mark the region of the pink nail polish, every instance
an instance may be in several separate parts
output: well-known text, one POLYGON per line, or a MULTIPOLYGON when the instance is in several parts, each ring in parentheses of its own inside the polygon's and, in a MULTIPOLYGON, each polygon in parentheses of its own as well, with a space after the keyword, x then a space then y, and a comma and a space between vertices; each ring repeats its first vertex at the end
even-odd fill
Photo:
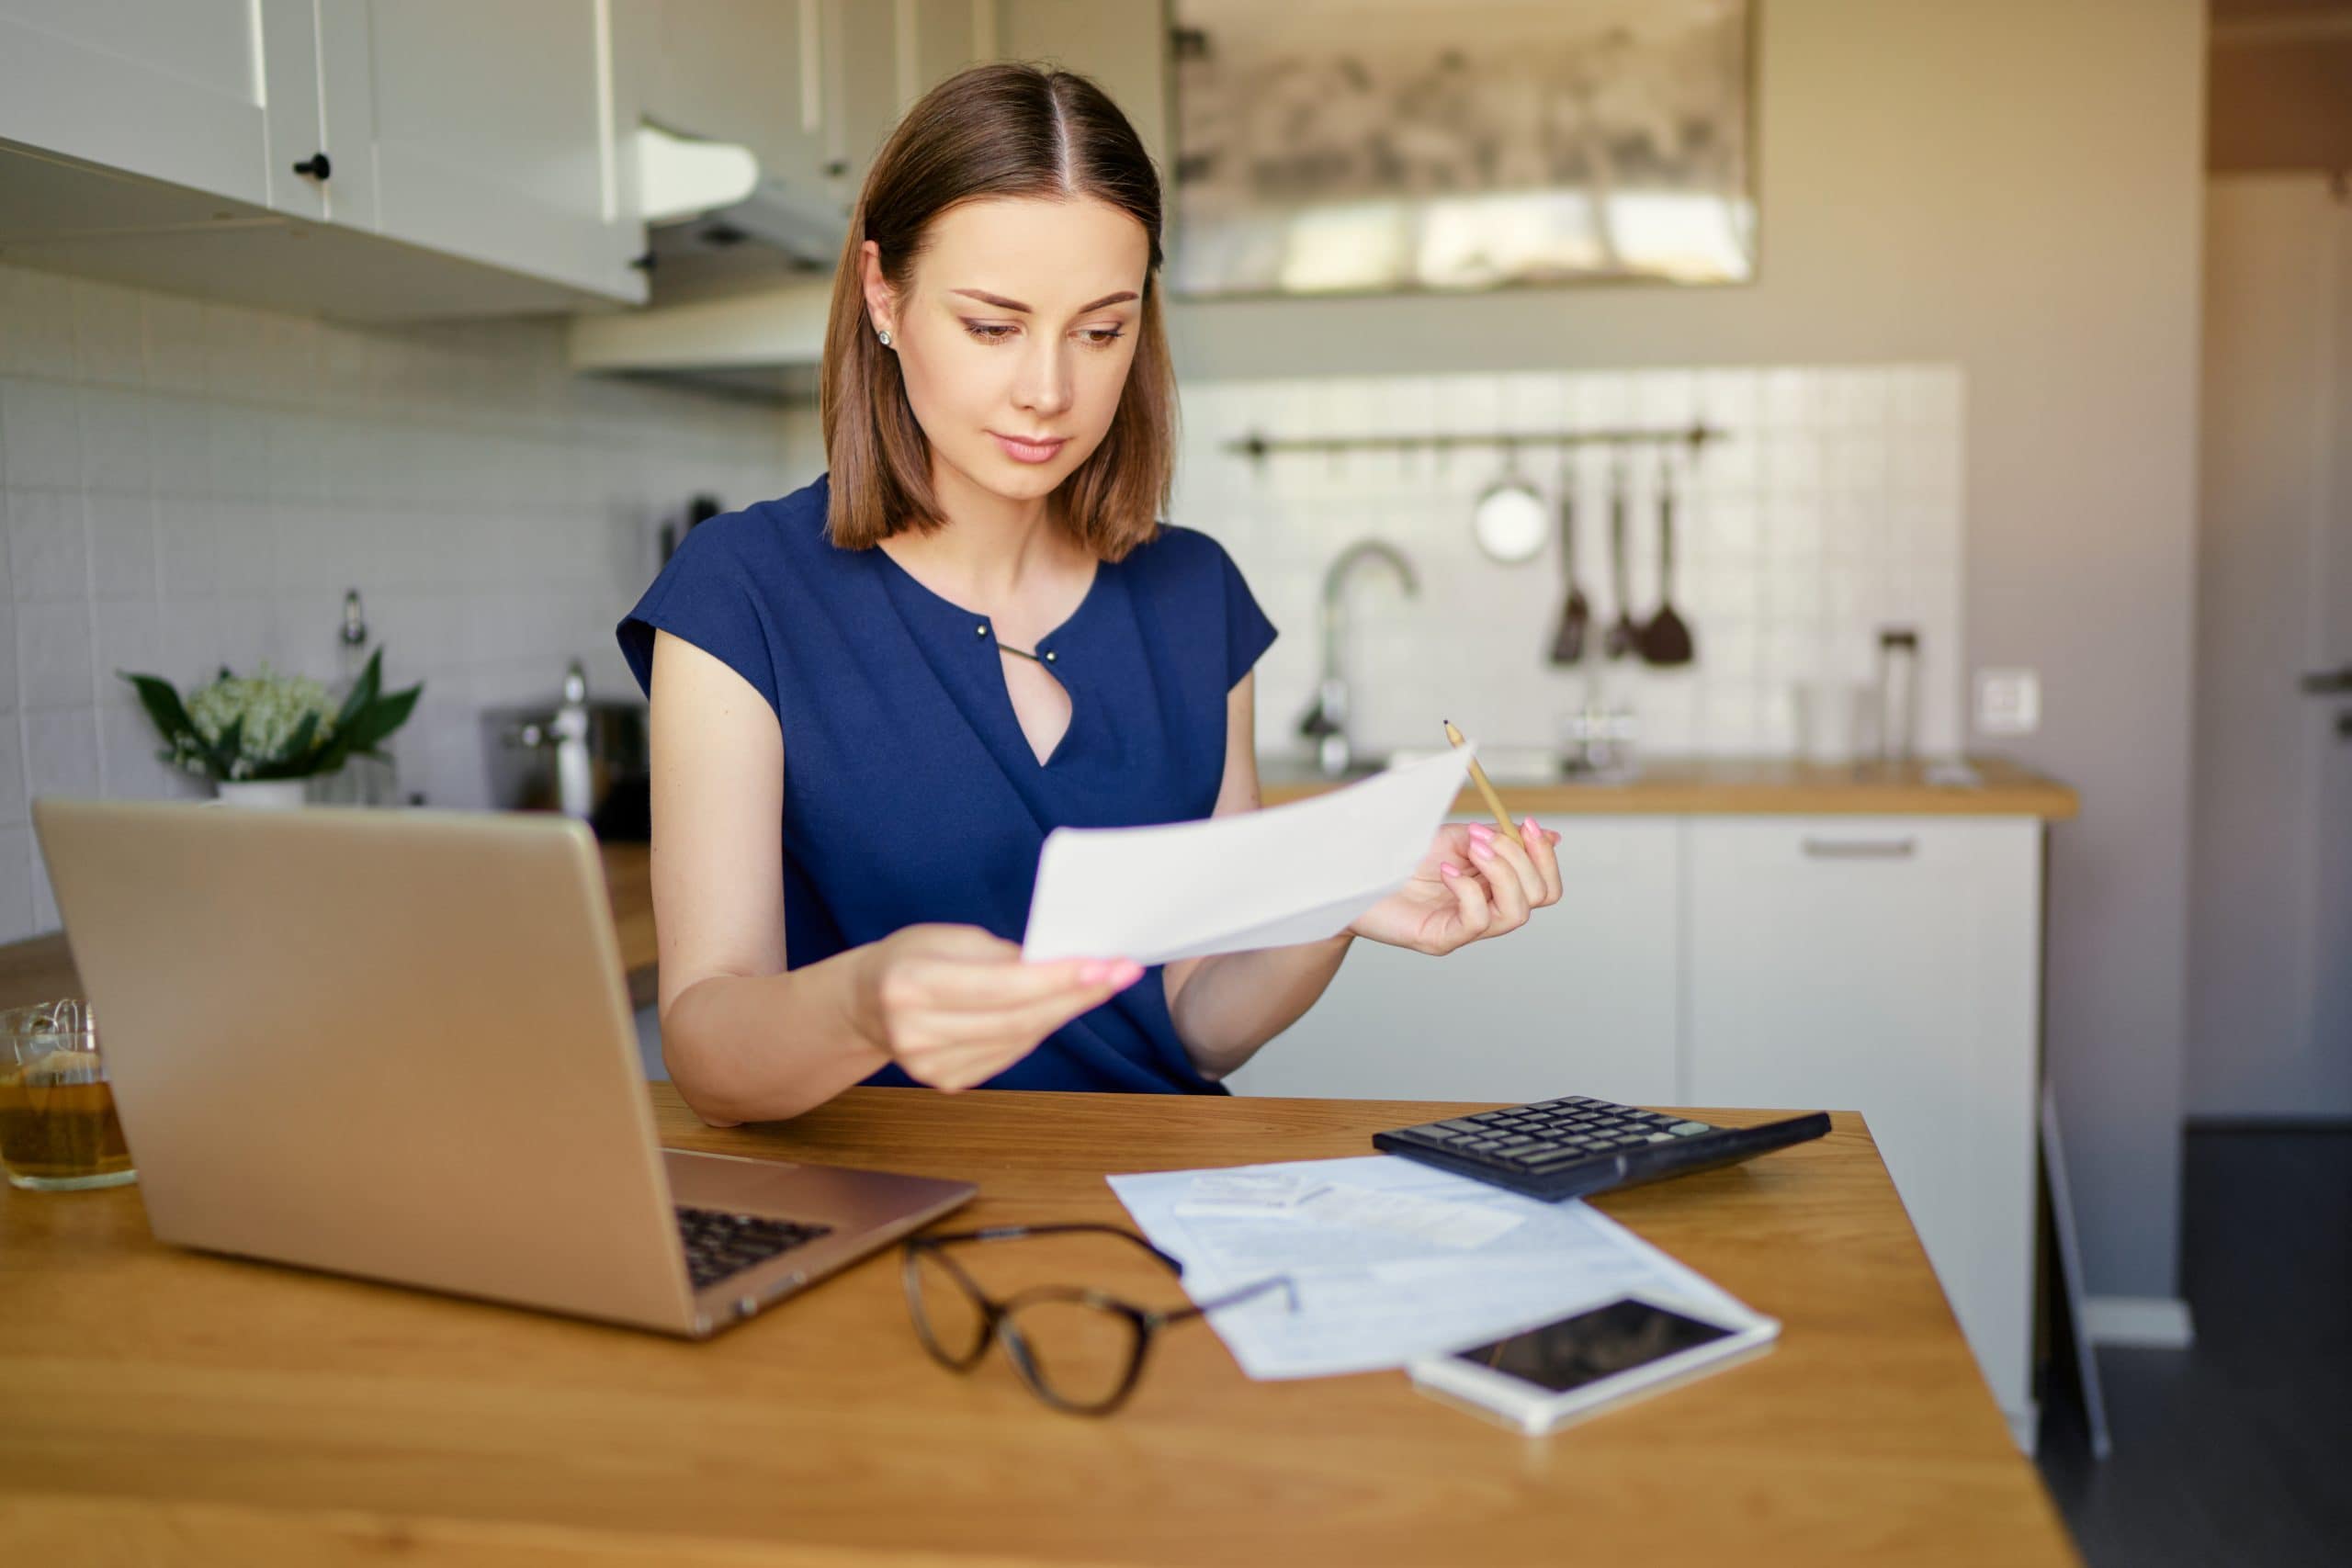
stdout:
POLYGON ((1473 839, 1482 841, 1491 840, 1497 829, 1485 823, 1474 823, 1469 825, 1468 830, 1473 839))
POLYGON ((1486 840, 1480 840, 1473 844, 1470 852, 1473 857, 1481 861, 1493 859, 1495 852, 1486 840))
POLYGON ((1099 960, 1088 960, 1081 964, 1079 974, 1080 984, 1098 984, 1106 977, 1110 968, 1110 964, 1099 960))
POLYGON ((1448 879, 1458 877, 1461 874, 1461 868, 1450 862, 1441 863, 1440 871, 1442 876, 1448 879))

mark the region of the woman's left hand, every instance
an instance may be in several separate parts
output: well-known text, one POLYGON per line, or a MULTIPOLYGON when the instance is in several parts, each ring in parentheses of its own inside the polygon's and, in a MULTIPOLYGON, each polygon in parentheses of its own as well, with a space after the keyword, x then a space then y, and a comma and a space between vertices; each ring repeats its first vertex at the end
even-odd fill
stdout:
POLYGON ((1476 940, 1518 930, 1535 908, 1557 902, 1563 886, 1555 851, 1561 835, 1540 827, 1532 817, 1519 827, 1525 850, 1488 823, 1448 824, 1441 829, 1428 854, 1407 883, 1360 917, 1349 929, 1354 935, 1432 954, 1444 954, 1476 940))

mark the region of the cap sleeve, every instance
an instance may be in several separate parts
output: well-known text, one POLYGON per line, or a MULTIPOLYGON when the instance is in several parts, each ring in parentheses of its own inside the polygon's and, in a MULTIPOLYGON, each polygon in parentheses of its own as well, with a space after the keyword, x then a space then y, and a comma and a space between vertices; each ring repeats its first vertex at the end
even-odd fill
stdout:
POLYGON ((1279 634, 1260 606, 1237 565, 1220 545, 1216 549, 1222 569, 1227 659, 1227 690, 1237 686, 1279 634))
POLYGON ((748 682, 780 716, 777 662, 753 577, 709 521, 689 530, 658 576, 616 628, 620 648, 641 688, 650 698, 655 629, 666 630, 718 659, 748 682))

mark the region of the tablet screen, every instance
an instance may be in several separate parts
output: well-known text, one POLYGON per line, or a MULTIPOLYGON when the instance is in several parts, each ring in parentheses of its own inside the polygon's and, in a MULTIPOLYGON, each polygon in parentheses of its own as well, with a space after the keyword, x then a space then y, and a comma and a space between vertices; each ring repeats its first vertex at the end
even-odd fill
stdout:
POLYGON ((1733 1331, 1633 1298, 1627 1298, 1471 1349, 1456 1352, 1457 1359, 1496 1370, 1556 1393, 1577 1389, 1696 1347, 1730 1337, 1733 1331))

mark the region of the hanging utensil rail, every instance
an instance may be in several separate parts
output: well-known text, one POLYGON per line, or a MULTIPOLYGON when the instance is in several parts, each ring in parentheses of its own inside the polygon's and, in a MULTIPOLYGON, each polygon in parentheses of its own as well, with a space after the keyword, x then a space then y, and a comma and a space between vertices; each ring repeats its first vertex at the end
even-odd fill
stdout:
POLYGON ((1521 446, 1566 448, 1591 446, 1627 447, 1687 446, 1695 457, 1708 443, 1727 439, 1727 432, 1701 423, 1679 428, 1604 428, 1540 432, 1409 435, 1378 434, 1313 436, 1271 436, 1256 432, 1227 441, 1225 450, 1258 459, 1278 453, 1427 449, 1443 452, 1461 447, 1497 447, 1513 450, 1521 446))

